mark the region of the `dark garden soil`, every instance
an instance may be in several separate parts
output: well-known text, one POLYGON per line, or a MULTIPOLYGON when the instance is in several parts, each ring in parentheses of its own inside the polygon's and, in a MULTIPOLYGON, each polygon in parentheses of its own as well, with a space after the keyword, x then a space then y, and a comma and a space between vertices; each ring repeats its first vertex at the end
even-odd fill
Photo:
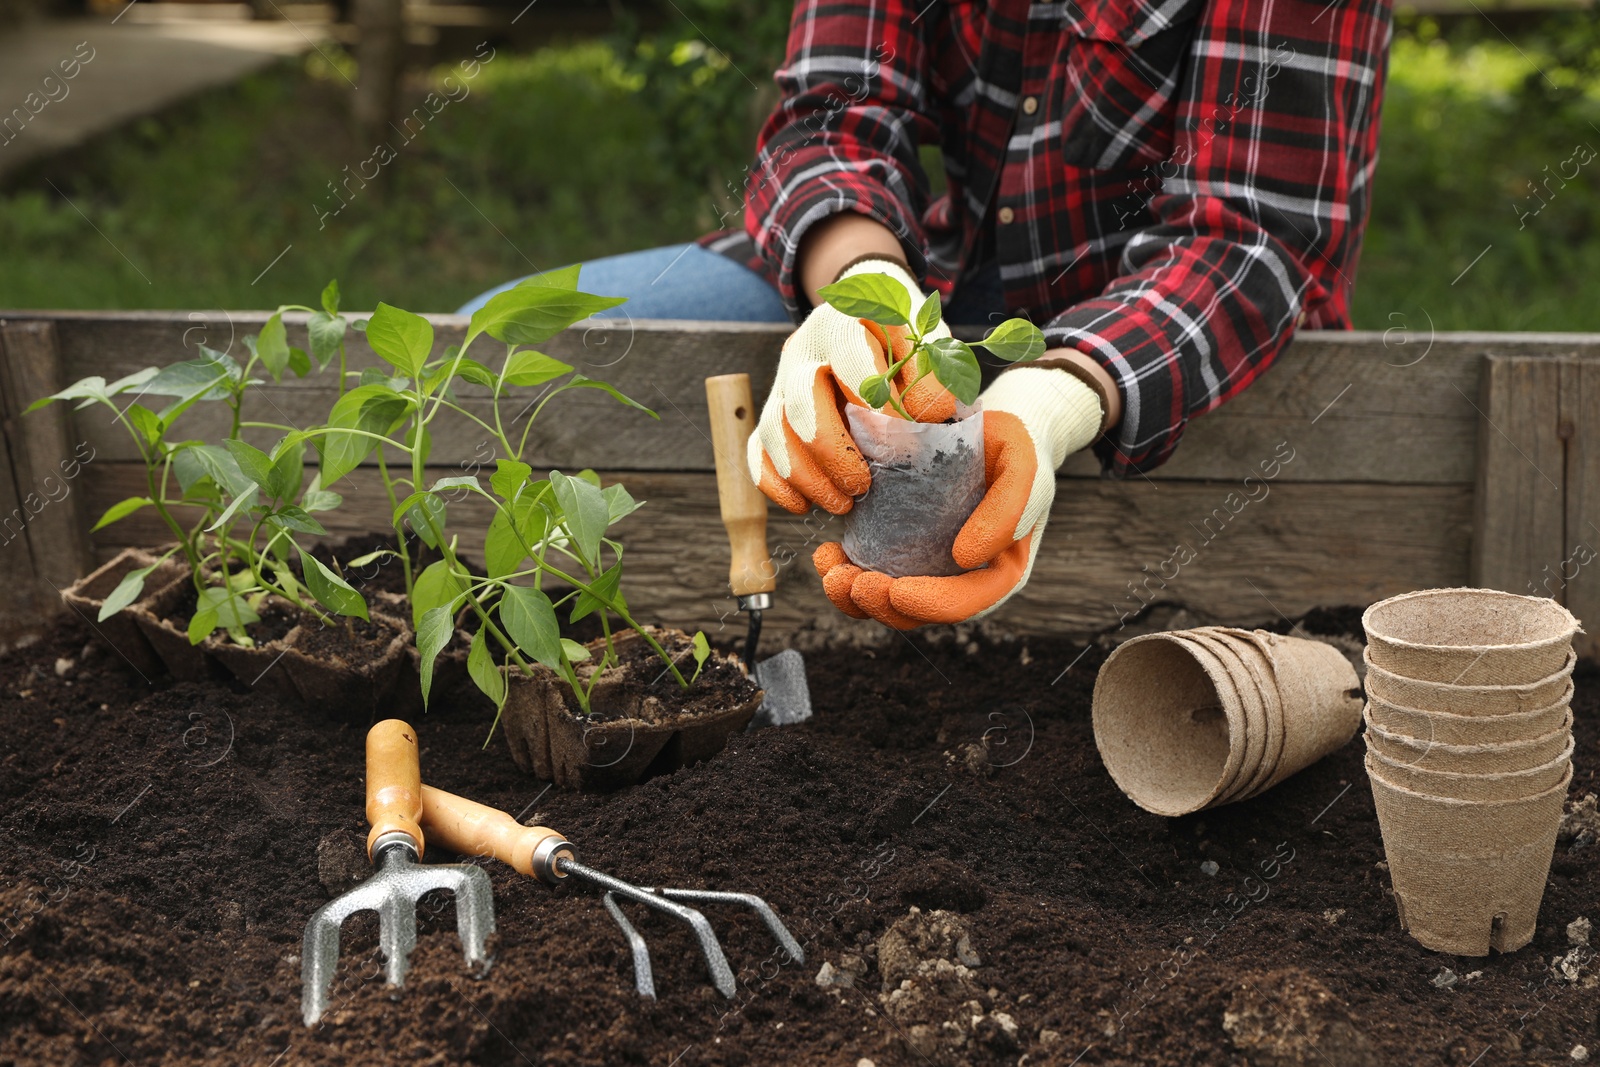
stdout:
MULTIPOLYGON (((67 621, 0 667, 0 1063, 21 1064, 858 1064, 986 1063, 1439 1064, 1568 1063, 1575 1044, 1600 1051, 1596 970, 1587 951, 1552 973, 1575 918, 1600 919, 1600 848, 1586 834, 1559 846, 1535 944, 1510 956, 1463 960, 1426 952, 1398 929, 1358 742, 1258 799, 1193 817, 1167 820, 1140 812, 1111 785, 1092 744, 1088 698, 1102 652, 1051 641, 891 640, 875 650, 813 652, 808 658, 817 717, 806 725, 734 737, 723 757, 607 796, 562 794, 518 774, 499 739, 483 748, 489 715, 458 686, 417 719, 425 780, 562 830, 589 864, 644 883, 744 889, 766 897, 806 946, 805 965, 783 965, 753 916, 708 909, 741 978, 731 1003, 712 990, 686 933, 653 917, 635 916, 653 949, 659 1002, 636 998, 626 948, 594 893, 546 887, 491 863, 499 924, 493 969, 480 981, 465 973, 447 898, 426 901, 407 987, 393 992, 374 976, 375 921, 362 915, 348 927, 333 1011, 316 1031, 299 1023, 299 951, 304 922, 363 862, 363 732, 220 685, 147 683, 67 621)), ((1596 669, 1586 664, 1578 678, 1575 798, 1595 791, 1600 752, 1596 669)))

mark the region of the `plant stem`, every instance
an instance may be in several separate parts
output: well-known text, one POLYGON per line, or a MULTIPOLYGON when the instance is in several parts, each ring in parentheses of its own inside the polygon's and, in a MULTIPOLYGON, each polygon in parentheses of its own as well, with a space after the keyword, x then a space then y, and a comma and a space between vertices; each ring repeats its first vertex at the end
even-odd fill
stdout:
POLYGON ((413 589, 413 579, 409 555, 402 524, 393 518, 398 502, 393 483, 389 475, 383 445, 379 445, 376 450, 379 471, 388 499, 392 528, 395 533, 403 570, 405 591, 409 599, 413 589))

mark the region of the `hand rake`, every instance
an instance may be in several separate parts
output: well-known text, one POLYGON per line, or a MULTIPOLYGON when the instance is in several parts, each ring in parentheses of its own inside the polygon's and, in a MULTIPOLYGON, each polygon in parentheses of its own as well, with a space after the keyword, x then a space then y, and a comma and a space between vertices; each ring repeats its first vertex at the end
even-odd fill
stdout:
POLYGON ((738 904, 754 911, 792 962, 804 964, 804 951, 768 904, 752 894, 638 886, 586 866, 576 861, 574 847, 559 833, 546 827, 521 825, 508 813, 423 785, 421 822, 434 842, 462 854, 496 858, 519 872, 553 885, 574 876, 604 890, 603 903, 629 943, 638 995, 655 999, 655 988, 648 945, 620 908, 618 898, 637 902, 687 924, 695 935, 716 989, 731 999, 737 989, 734 974, 706 917, 688 904, 738 904))
POLYGON ((379 913, 379 941, 389 986, 402 986, 416 938, 416 903, 425 893, 442 888, 454 892, 458 932, 469 966, 481 971, 487 969, 486 941, 495 928, 491 884, 486 871, 474 865, 423 865, 419 863, 424 847, 424 835, 419 823, 422 801, 418 747, 414 731, 404 722, 390 718, 371 728, 366 741, 367 780, 368 856, 379 869, 371 878, 317 910, 306 926, 302 950, 302 1014, 306 1026, 314 1026, 328 1007, 329 991, 338 962, 340 928, 349 915, 368 910, 379 913))

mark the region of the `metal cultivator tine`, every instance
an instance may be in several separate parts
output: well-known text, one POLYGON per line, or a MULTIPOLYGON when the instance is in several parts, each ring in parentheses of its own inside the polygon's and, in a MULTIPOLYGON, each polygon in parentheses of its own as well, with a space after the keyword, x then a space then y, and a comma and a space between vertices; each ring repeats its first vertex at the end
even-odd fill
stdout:
MULTIPOLYGON (((616 895, 630 899, 662 912, 690 926, 699 944, 715 987, 730 999, 736 991, 734 974, 708 921, 699 911, 673 902, 657 894, 571 860, 563 860, 560 865, 563 872, 583 879, 603 888, 616 895)), ((636 951, 635 955, 636 971, 640 957, 636 951)), ((648 968, 648 953, 646 949, 644 959, 648 968)), ((643 981, 636 981, 642 991, 643 981)), ((619 908, 612 916, 621 913, 619 908)))
POLYGON ((793 963, 801 964, 805 962, 803 949, 773 910, 763 899, 753 894, 731 892, 670 888, 661 888, 654 891, 669 899, 700 904, 726 903, 737 904, 750 908, 756 913, 793 963))
POLYGON ((604 894, 602 899, 605 907, 622 932, 628 942, 633 962, 637 993, 643 998, 656 999, 651 962, 647 943, 628 919, 617 903, 615 894, 609 891, 604 894))

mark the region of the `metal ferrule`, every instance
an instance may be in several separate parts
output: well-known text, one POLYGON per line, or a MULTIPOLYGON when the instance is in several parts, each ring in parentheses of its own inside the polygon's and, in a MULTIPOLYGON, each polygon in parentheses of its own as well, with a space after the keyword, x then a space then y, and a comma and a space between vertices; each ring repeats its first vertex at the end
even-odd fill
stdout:
POLYGON ((376 864, 381 861, 385 853, 394 848, 402 848, 413 862, 420 860, 417 844, 409 834, 401 831, 391 831, 380 836, 373 844, 371 855, 372 861, 376 864))
POLYGON ((770 592, 762 592, 737 597, 738 606, 740 611, 763 610, 772 607, 772 596, 770 592))
POLYGON ((551 884, 565 880, 569 874, 560 868, 559 860, 563 858, 570 861, 576 859, 574 847, 566 840, 558 836, 545 837, 535 850, 531 858, 531 864, 533 872, 537 878, 551 884))

